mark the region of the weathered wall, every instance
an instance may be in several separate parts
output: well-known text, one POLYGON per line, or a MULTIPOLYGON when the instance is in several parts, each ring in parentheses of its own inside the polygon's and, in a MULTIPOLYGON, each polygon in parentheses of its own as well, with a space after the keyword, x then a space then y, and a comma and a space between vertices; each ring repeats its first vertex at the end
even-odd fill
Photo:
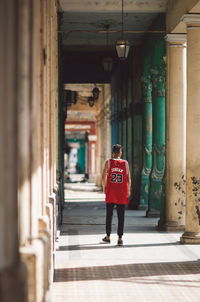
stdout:
POLYGON ((17 90, 18 72, 16 50, 18 47, 17 40, 18 34, 17 30, 18 18, 18 14, 17 9, 18 1, 12 0, 0 2, 0 88, 0 176, 0 301, 9 302, 14 300, 23 302, 27 301, 27 281, 26 283, 27 273, 26 268, 21 261, 19 257, 18 240, 19 240, 18 227, 18 217, 17 184, 18 167, 17 163, 18 149, 18 133, 17 129, 18 125, 17 121, 18 99, 16 94, 17 90))
POLYGON ((102 99, 98 100, 97 107, 97 171, 96 184, 99 186, 103 185, 102 184, 102 173, 105 161, 111 156, 111 133, 110 112, 110 107, 111 97, 110 84, 105 84, 103 85, 102 86, 101 98, 102 99))

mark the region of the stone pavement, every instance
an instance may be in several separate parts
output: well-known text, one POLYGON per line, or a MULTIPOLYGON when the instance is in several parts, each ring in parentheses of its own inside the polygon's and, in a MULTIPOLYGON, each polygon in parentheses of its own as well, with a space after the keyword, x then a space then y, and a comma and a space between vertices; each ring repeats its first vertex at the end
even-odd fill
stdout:
POLYGON ((116 210, 114 214, 113 225, 113 233, 111 237, 111 244, 102 244, 101 240, 105 234, 105 212, 104 195, 100 192, 94 192, 91 188, 82 193, 80 184, 80 192, 77 187, 66 188, 66 204, 64 212, 64 217, 60 235, 59 248, 56 254, 56 266, 52 294, 52 302, 59 302, 133 302, 152 301, 156 302, 183 301, 200 302, 200 245, 180 245, 179 240, 181 233, 172 233, 160 232, 156 230, 157 218, 145 218, 145 211, 133 211, 127 209, 126 214, 124 241, 124 246, 119 248, 116 244, 117 240, 116 229, 117 225, 116 210))

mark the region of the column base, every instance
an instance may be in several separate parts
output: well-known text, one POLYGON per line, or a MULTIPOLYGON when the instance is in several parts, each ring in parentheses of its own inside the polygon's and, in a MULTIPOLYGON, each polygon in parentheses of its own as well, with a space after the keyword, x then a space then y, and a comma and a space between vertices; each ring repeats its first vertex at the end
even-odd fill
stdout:
POLYGON ((142 175, 141 179, 140 196, 140 205, 144 207, 140 208, 146 210, 148 209, 148 204, 149 188, 149 175, 142 175))
POLYGON ((181 236, 180 241, 183 244, 200 244, 200 233, 190 232, 186 232, 181 236))
POLYGON ((152 210, 147 210, 146 213, 146 217, 159 218, 160 216, 160 211, 156 210, 154 210, 150 209, 152 210))
POLYGON ((142 210, 147 211, 148 207, 147 205, 143 204, 139 204, 138 206, 138 210, 142 210))
POLYGON ((160 220, 158 222, 158 228, 160 231, 173 232, 180 232, 178 231, 184 232, 185 230, 185 226, 183 225, 178 225, 178 223, 174 221, 164 222, 160 220))
POLYGON ((26 265, 22 262, 17 265, 13 267, 7 268, 0 272, 0 301, 8 302, 12 301, 19 302, 27 302, 28 300, 28 291, 27 272, 26 265))
POLYGON ((30 238, 31 245, 26 246, 20 248, 20 254, 22 259, 25 263, 28 271, 28 301, 45 301, 45 296, 47 291, 49 290, 48 285, 48 278, 49 274, 48 269, 48 259, 47 250, 49 250, 48 240, 45 237, 44 233, 43 236, 30 238))
POLYGON ((94 174, 90 174, 89 177, 88 182, 91 183, 95 183, 96 179, 96 175, 94 174))

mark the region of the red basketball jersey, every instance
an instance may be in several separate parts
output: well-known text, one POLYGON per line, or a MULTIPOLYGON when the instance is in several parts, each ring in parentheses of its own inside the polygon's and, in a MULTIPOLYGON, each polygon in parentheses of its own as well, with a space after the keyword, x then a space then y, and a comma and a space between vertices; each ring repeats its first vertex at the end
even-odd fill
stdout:
POLYGON ((110 159, 108 162, 107 187, 106 185, 106 203, 127 204, 129 203, 128 196, 128 186, 127 179, 128 167, 128 163, 126 160, 118 159, 110 159))

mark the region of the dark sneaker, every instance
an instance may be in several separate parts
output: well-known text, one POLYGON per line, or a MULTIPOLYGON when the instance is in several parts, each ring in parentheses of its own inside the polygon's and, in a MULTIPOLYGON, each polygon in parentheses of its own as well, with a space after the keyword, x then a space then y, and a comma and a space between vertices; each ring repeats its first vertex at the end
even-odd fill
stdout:
POLYGON ((122 246, 123 244, 123 240, 119 239, 118 238, 117 244, 118 246, 122 246))
POLYGON ((102 240, 104 243, 110 243, 111 242, 109 238, 108 240, 105 236, 102 240))

